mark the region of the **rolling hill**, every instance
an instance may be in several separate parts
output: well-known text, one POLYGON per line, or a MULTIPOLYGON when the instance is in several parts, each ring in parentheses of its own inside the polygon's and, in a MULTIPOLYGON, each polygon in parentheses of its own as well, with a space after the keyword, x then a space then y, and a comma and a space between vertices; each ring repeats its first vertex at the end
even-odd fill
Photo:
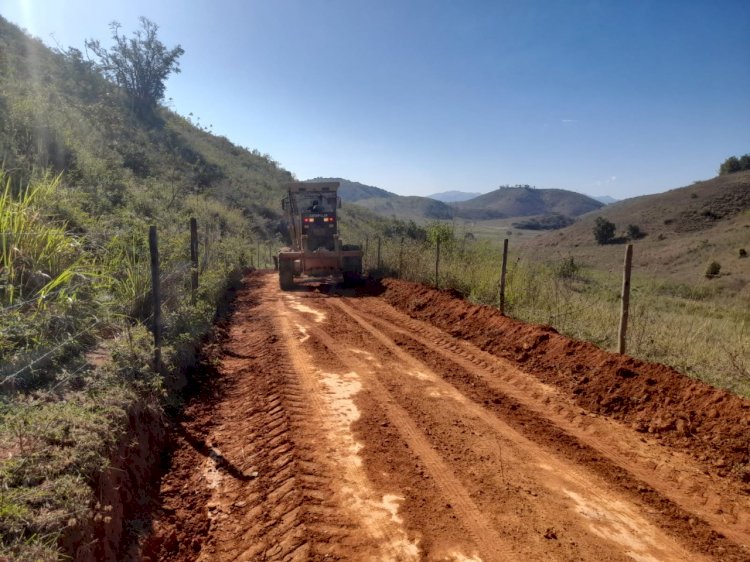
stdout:
POLYGON ((687 283, 712 283, 713 287, 733 292, 750 290, 750 259, 740 257, 740 248, 750 252, 750 170, 717 177, 662 193, 628 199, 609 205, 582 217, 574 224, 560 231, 540 236, 527 243, 535 253, 546 256, 566 254, 579 256, 583 262, 609 269, 620 268, 622 259, 622 244, 597 245, 592 232, 596 218, 601 216, 617 225, 616 236, 624 238, 628 225, 637 225, 646 236, 634 242, 634 266, 657 277, 664 277, 687 283), (721 273, 717 279, 707 281, 704 276, 707 264, 715 260, 721 264, 721 273))
POLYGON ((385 198, 396 198, 400 196, 377 187, 371 186, 341 178, 323 178, 319 177, 304 181, 313 182, 330 182, 334 181, 340 183, 339 194, 343 201, 356 203, 362 200, 385 198))
POLYGON ((600 208, 603 204, 590 197, 571 191, 556 189, 538 189, 527 187, 502 187, 496 190, 467 201, 452 204, 459 217, 475 220, 486 220, 513 217, 521 217, 554 214, 564 215, 570 217, 575 217, 600 208))
POLYGON ((340 183, 339 193, 343 201, 355 204, 360 207, 367 209, 381 216, 409 220, 434 220, 451 219, 455 212, 448 204, 428 198, 416 196, 401 196, 380 188, 340 178, 315 178, 307 181, 336 181, 340 183))
POLYGON ((402 196, 380 188, 340 178, 325 178, 319 177, 305 181, 337 181, 341 184, 339 192, 343 201, 351 203, 384 217, 418 221, 429 220, 449 220, 455 217, 475 221, 520 217, 543 217, 553 215, 569 217, 575 217, 603 206, 603 204, 590 197, 570 191, 554 189, 537 189, 526 187, 503 187, 487 194, 477 194, 473 198, 462 200, 455 199, 476 194, 452 191, 430 197, 402 196), (444 196, 456 202, 447 203, 436 198, 438 196, 444 196))

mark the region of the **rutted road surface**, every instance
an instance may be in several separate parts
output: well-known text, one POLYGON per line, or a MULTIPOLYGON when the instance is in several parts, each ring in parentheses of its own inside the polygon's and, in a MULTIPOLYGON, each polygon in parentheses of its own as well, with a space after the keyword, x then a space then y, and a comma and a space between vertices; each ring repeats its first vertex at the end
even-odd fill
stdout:
POLYGON ((280 292, 275 274, 252 274, 238 295, 225 335, 214 355, 219 378, 189 406, 177 429, 170 470, 163 479, 153 535, 144 545, 144 559, 179 561, 334 560, 413 561, 618 560, 659 561, 750 560, 750 496, 742 477, 728 476, 678 446, 667 447, 659 436, 581 408, 572 395, 512 362, 394 308, 380 295, 308 291, 280 292))

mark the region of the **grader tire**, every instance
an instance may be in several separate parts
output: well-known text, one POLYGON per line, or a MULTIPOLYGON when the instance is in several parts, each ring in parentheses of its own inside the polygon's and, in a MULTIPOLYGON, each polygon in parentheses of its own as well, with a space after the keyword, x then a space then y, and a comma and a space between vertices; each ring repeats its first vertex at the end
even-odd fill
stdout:
POLYGON ((279 281, 281 290, 286 291, 292 290, 295 286, 294 281, 293 267, 293 263, 286 261, 279 260, 279 281))

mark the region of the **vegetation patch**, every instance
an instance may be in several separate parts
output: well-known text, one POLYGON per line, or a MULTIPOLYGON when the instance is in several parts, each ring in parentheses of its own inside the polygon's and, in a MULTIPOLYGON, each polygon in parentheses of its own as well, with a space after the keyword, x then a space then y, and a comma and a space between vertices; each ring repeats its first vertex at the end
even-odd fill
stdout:
MULTIPOLYGON (((180 408, 185 377, 226 293, 246 267, 268 266, 281 241, 277 234, 279 193, 292 176, 266 155, 237 146, 157 104, 164 91, 154 90, 151 100, 140 100, 75 49, 52 51, 0 17, 0 159, 6 166, 0 173, 0 485, 0 557, 15 560, 58 560, 62 555, 78 560, 119 559, 122 545, 137 544, 137 532, 146 532, 148 520, 137 511, 160 460, 156 452, 163 437, 163 412, 180 408), (154 325, 148 235, 149 225, 158 225, 163 342, 161 366, 155 367, 152 329, 154 325), (199 287, 192 292, 189 218, 198 220, 199 287)), ((142 39, 155 47, 155 28, 146 26, 142 39)))
POLYGON ((573 218, 557 213, 540 216, 512 223, 513 227, 521 229, 534 230, 557 230, 568 226, 576 222, 573 218))

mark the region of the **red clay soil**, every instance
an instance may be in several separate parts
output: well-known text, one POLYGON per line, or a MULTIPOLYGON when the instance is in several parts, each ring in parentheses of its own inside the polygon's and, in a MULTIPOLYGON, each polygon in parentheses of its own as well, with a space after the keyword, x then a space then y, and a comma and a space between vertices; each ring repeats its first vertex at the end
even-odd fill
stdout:
POLYGON ((361 290, 315 288, 281 292, 276 275, 256 273, 247 276, 216 347, 207 351, 202 390, 174 423, 170 470, 161 478, 159 505, 153 515, 153 533, 144 543, 141 560, 180 562, 352 560, 415 562, 497 562, 509 560, 608 561, 750 561, 750 500, 743 477, 747 462, 748 402, 689 379, 665 367, 614 355, 559 335, 548 327, 527 325, 501 316, 495 309, 472 305, 451 293, 390 279, 361 290))
POLYGON ((382 282, 386 289, 382 296, 389 304, 417 319, 429 322, 456 337, 470 342, 485 351, 516 363, 526 371, 571 396, 581 408, 628 423, 637 431, 652 434, 668 445, 682 449, 701 461, 710 463, 718 474, 750 482, 750 401, 690 378, 667 366, 607 352, 590 343, 571 339, 558 333, 551 326, 527 324, 501 315, 497 309, 467 302, 454 291, 436 289, 395 279, 387 279, 382 282))

